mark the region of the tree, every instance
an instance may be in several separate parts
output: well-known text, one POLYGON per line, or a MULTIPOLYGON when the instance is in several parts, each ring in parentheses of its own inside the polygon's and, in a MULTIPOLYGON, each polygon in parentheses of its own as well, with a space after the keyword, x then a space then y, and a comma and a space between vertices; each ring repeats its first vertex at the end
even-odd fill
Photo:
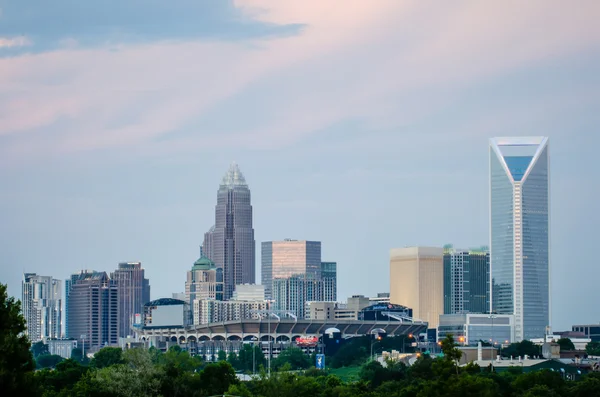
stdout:
POLYGON ((445 339, 441 343, 441 348, 444 355, 444 359, 445 359, 454 363, 456 367, 456 373, 458 376, 458 370, 459 362, 463 354, 461 350, 457 346, 452 335, 448 334, 445 339))
POLYGON ((239 369, 240 367, 240 363, 238 359, 238 357, 235 352, 230 352, 227 358, 227 362, 235 369, 239 369))
POLYGON ((587 354, 594 356, 600 356, 600 342, 589 342, 586 346, 586 350, 587 354))
POLYGON ((200 373, 200 383, 202 386, 205 395, 219 395, 224 393, 229 389, 231 385, 237 385, 239 382, 234 370, 228 362, 224 361, 219 361, 221 362, 208 364, 200 373))
POLYGON ((523 341, 511 344, 507 347, 503 348, 501 353, 503 357, 523 357, 526 355, 530 357, 541 356, 541 350, 540 346, 536 345, 532 342, 528 340, 523 340, 523 341))
POLYGON ((562 351, 570 351, 575 350, 575 347, 573 343, 570 338, 561 338, 556 342, 559 344, 561 352, 562 351))
POLYGON ((87 356, 87 354, 84 358, 83 353, 83 352, 81 348, 73 348, 71 354, 71 359, 72 359, 80 363, 85 365, 89 364, 90 360, 87 356))
POLYGON ((309 368, 311 364, 307 355, 303 353, 301 349, 295 348, 290 348, 283 350, 273 362, 272 365, 277 370, 282 368, 286 363, 290 365, 290 370, 296 370, 309 368))
POLYGON ((123 364, 124 362, 122 355, 123 351, 121 348, 109 347, 104 347, 94 354, 94 356, 90 364, 91 366, 99 369, 119 364, 123 364))
POLYGON ((43 342, 44 341, 39 341, 31 346, 31 351, 32 353, 34 358, 37 358, 38 356, 50 354, 49 350, 48 345, 43 342))
POLYGON ((30 343, 25 333, 26 327, 25 320, 21 313, 21 304, 12 297, 8 297, 6 285, 0 283, 0 389, 4 395, 9 395, 20 394, 30 386, 27 380, 32 376, 32 372, 35 368, 35 364, 30 350, 30 343))
POLYGON ((56 355, 51 355, 49 354, 45 355, 37 356, 36 363, 37 368, 54 368, 56 365, 64 360, 62 356, 56 355))
POLYGON ((220 361, 226 361, 227 359, 227 353, 225 351, 221 350, 220 349, 217 355, 217 360, 220 361))

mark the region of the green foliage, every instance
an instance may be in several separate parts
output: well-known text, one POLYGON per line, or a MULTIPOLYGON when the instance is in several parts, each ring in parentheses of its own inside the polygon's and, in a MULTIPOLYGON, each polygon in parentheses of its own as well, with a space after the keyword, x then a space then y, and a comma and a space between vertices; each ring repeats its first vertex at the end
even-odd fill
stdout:
POLYGON ((123 364, 124 362, 122 355, 123 352, 121 348, 108 347, 104 347, 94 354, 94 356, 90 363, 91 366, 99 369, 107 367, 118 364, 123 364))
POLYGON ((217 360, 220 361, 226 361, 227 359, 227 353, 224 351, 220 350, 217 355, 217 360))
POLYGON ((501 354, 504 357, 523 357, 526 355, 530 357, 535 357, 541 355, 541 347, 527 340, 517 343, 513 343, 506 347, 502 349, 501 354))
POLYGON ((31 384, 27 381, 32 377, 32 372, 35 368, 35 364, 30 349, 30 344, 27 337, 24 333, 26 329, 25 320, 22 315, 20 302, 15 300, 13 297, 8 298, 6 285, 0 283, 0 389, 4 395, 13 395, 29 389, 31 384))
POLYGON ((242 371, 246 373, 251 373, 255 370, 257 371, 262 367, 260 366, 264 367, 268 364, 260 346, 253 346, 250 344, 245 344, 244 343, 237 356, 237 360, 233 363, 229 359, 227 360, 233 365, 236 370, 242 371))
POLYGON ((72 348, 71 359, 72 359, 80 363, 80 364, 87 365, 90 363, 90 359, 86 356, 83 356, 83 352, 82 348, 74 348, 73 350, 72 348))
POLYGON ((562 351, 570 351, 575 350, 575 347, 573 343, 570 338, 561 338, 556 342, 559 344, 561 352, 562 351))
POLYGON ((32 353, 34 358, 36 358, 39 356, 45 355, 49 355, 50 354, 49 350, 48 345, 43 342, 44 341, 40 341, 32 345, 30 349, 32 353))
POLYGON ((58 355, 52 355, 49 354, 45 355, 41 355, 37 357, 36 362, 36 366, 38 369, 45 368, 53 368, 59 363, 63 361, 63 357, 62 357, 58 355))
POLYGON ((589 355, 596 356, 600 356, 600 342, 589 342, 586 346, 586 353, 589 355))
POLYGON ((200 374, 200 383, 205 393, 209 396, 223 394, 233 385, 240 384, 233 368, 230 364, 225 361, 219 361, 221 362, 208 364, 200 374))
POLYGON ((69 395, 69 393, 87 371, 87 367, 82 366, 79 362, 71 359, 67 359, 57 364, 54 370, 46 369, 35 372, 35 380, 39 387, 39 395, 54 395, 61 392, 64 394, 69 395))
POLYGON ((283 368, 285 364, 289 364, 289 370, 299 370, 309 368, 311 364, 307 355, 303 353, 301 349, 295 348, 289 348, 282 351, 275 360, 272 361, 272 368, 275 370, 286 370, 283 368))

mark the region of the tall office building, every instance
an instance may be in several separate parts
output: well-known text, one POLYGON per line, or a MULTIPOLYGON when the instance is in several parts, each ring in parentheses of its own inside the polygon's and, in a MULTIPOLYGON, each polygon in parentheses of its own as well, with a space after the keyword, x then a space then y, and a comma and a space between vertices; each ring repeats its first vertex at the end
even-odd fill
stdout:
POLYGON ((321 277, 324 283, 325 293, 326 296, 331 298, 330 301, 337 301, 337 262, 321 262, 321 277))
POLYGON ((224 299, 231 298, 236 284, 255 284, 255 244, 252 217, 251 194, 245 179, 237 164, 233 163, 223 178, 217 194, 217 203, 215 213, 215 225, 204 235, 203 253, 219 267, 223 268, 224 284, 224 299))
POLYGON ((332 297, 325 294, 330 290, 321 279, 309 274, 301 274, 283 278, 274 278, 272 284, 272 293, 274 302, 273 309, 279 311, 286 311, 294 314, 297 318, 302 319, 306 318, 306 303, 312 301, 333 301, 332 297))
POLYGON ((22 309, 27 328, 26 333, 32 343, 51 338, 60 338, 62 335, 62 316, 63 312, 62 299, 62 282, 51 277, 47 276, 40 276, 34 273, 26 273, 23 275, 22 290, 22 309))
POLYGON ((467 250, 458 250, 449 245, 444 248, 444 314, 481 313, 485 313, 489 312, 489 294, 490 290, 489 285, 489 251, 487 247, 467 250))
POLYGON ((67 311, 69 312, 68 337, 77 339, 79 344, 85 344, 86 351, 95 351, 105 346, 117 346, 119 335, 119 290, 117 284, 109 278, 106 272, 83 271, 71 279, 72 283, 70 287, 67 311))
POLYGON ((515 339, 519 340, 543 337, 550 322, 549 257, 549 168, 548 137, 513 137, 511 138, 494 138, 490 140, 490 237, 492 284, 492 310, 500 314, 515 314, 515 339))
POLYGON ((444 311, 443 286, 443 248, 429 247, 413 247, 407 248, 391 249, 390 254, 390 303, 401 305, 412 308, 414 318, 428 322, 430 328, 437 328, 439 317, 444 311))
POLYGON ((313 241, 285 239, 284 241, 271 241, 262 243, 261 256, 261 275, 262 283, 265 287, 265 291, 267 298, 272 298, 272 283, 275 278, 286 278, 296 275, 310 275, 311 278, 320 279, 321 275, 321 242, 313 241))
POLYGON ((187 272, 187 279, 185 285, 185 292, 186 300, 192 308, 195 300, 223 300, 223 269, 217 268, 214 262, 202 255, 193 265, 190 271, 187 272))
POLYGON ((116 284, 118 288, 119 300, 119 316, 120 320, 119 333, 119 337, 125 337, 132 334, 131 327, 135 322, 136 315, 141 319, 143 312, 144 304, 150 301, 150 289, 149 280, 145 278, 145 272, 140 262, 127 262, 118 264, 118 268, 115 272, 111 273, 110 277, 116 284))

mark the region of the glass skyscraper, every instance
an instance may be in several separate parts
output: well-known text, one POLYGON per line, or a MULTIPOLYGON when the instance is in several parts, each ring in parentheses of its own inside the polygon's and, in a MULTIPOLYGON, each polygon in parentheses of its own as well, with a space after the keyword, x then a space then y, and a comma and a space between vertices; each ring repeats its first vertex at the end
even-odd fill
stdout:
POLYGON ((490 259, 488 247, 483 247, 466 250, 458 250, 449 245, 444 247, 444 314, 481 313, 486 313, 490 311, 489 295, 490 289, 489 285, 490 279, 490 259))
POLYGON ((139 316, 140 322, 143 315, 144 304, 150 302, 150 289, 149 280, 145 278, 145 272, 140 262, 124 262, 118 264, 118 269, 114 272, 110 274, 110 278, 115 282, 118 288, 119 302, 119 317, 120 321, 119 332, 119 337, 125 337, 132 334, 132 327, 135 323, 136 316, 139 316))
POLYGON ((490 239, 492 279, 492 310, 500 314, 515 314, 515 339, 519 341, 543 336, 550 323, 549 258, 549 168, 548 137, 512 137, 510 138, 493 138, 490 142, 490 239))
POLYGON ((62 335, 62 316, 63 312, 62 299, 62 282, 51 277, 47 276, 41 276, 34 273, 26 273, 23 275, 22 288, 22 308, 27 327, 26 333, 32 343, 51 338, 60 338, 62 335))
POLYGON ((223 178, 217 194, 217 203, 215 211, 215 225, 204 235, 203 253, 219 267, 223 269, 224 287, 223 299, 230 299, 237 284, 255 284, 255 244, 250 190, 237 164, 232 163, 228 171, 223 178))

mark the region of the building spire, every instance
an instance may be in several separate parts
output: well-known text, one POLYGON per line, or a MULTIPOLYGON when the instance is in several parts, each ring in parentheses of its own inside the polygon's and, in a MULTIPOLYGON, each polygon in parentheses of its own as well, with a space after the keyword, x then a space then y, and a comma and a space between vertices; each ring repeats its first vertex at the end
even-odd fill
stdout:
POLYGON ((234 188, 232 187, 239 186, 248 187, 245 179, 236 162, 235 161, 231 163, 228 171, 224 176, 221 183, 221 187, 230 188, 234 188))

